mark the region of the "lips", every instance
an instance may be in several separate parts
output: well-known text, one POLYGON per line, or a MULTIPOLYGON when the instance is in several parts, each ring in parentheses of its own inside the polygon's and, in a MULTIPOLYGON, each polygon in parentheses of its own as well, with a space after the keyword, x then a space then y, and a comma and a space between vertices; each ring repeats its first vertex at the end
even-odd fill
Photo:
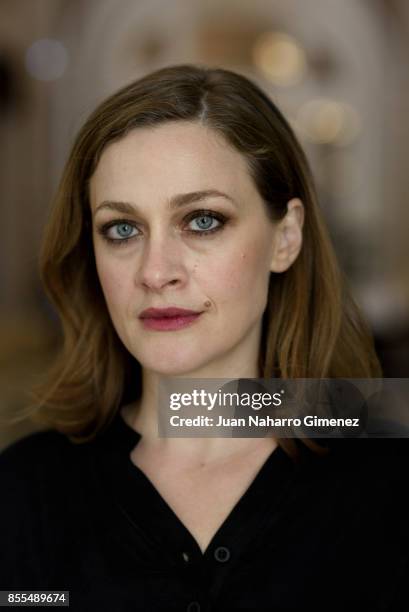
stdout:
POLYGON ((149 308, 145 310, 141 313, 140 318, 144 319, 147 318, 163 318, 170 317, 187 316, 197 314, 201 314, 197 312, 192 310, 183 309, 175 307, 170 307, 166 308, 149 308))
POLYGON ((181 329, 190 325, 198 319, 202 313, 201 312, 173 307, 166 308, 149 308, 143 311, 139 316, 143 326, 147 329, 159 331, 172 331, 181 329))

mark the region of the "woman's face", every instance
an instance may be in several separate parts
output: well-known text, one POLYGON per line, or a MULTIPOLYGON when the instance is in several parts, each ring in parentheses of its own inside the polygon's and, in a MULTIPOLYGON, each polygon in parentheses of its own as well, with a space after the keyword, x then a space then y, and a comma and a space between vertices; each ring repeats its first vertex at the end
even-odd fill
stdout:
POLYGON ((161 374, 224 377, 243 374, 258 376, 256 366, 260 343, 262 316, 266 306, 268 285, 276 237, 276 226, 268 219, 264 205, 250 177, 243 157, 212 130, 197 123, 181 122, 168 123, 152 128, 137 128, 104 150, 90 183, 90 196, 93 219, 93 239, 98 276, 113 324, 124 345, 145 369, 161 374), (194 313, 160 312, 147 309, 184 309, 194 313))

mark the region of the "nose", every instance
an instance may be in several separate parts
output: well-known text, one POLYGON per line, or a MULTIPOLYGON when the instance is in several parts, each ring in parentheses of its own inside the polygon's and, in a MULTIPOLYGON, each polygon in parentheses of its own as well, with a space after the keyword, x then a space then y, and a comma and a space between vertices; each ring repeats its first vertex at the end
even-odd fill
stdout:
POLYGON ((186 283, 188 275, 181 246, 176 237, 168 236, 151 236, 146 240, 144 250, 137 275, 137 283, 141 285, 146 289, 157 292, 162 290, 170 286, 175 287, 182 286, 186 283))

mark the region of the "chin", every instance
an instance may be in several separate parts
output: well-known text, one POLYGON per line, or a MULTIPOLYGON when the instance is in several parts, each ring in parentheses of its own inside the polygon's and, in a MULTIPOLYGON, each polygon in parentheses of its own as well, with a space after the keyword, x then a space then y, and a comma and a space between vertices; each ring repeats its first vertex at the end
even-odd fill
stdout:
POLYGON ((162 360, 160 363, 156 362, 141 362, 143 367, 159 375, 164 376, 189 376, 191 372, 197 371, 201 366, 196 367, 190 362, 189 364, 185 363, 177 363, 173 360, 165 361, 167 360, 162 360))
POLYGON ((175 350, 158 351, 152 352, 148 351, 142 355, 140 351, 135 356, 142 367, 159 375, 168 376, 180 376, 189 375, 189 373, 200 370, 206 363, 203 356, 194 351, 194 354, 185 350, 180 354, 175 350))

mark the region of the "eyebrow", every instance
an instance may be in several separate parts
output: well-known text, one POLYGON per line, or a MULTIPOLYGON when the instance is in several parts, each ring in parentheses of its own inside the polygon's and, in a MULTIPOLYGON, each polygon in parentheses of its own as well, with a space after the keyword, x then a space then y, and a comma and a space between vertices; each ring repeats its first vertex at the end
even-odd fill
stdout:
MULTIPOLYGON (((209 190, 204 190, 185 193, 174 195, 169 201, 169 207, 173 209, 185 206, 191 203, 203 201, 203 200, 214 197, 221 197, 230 201, 237 206, 236 202, 232 197, 225 193, 215 189, 207 189, 209 190)), ((132 214, 137 212, 137 207, 129 202, 106 200, 97 206, 94 212, 94 216, 99 210, 104 209, 112 210, 126 214, 132 214)))

